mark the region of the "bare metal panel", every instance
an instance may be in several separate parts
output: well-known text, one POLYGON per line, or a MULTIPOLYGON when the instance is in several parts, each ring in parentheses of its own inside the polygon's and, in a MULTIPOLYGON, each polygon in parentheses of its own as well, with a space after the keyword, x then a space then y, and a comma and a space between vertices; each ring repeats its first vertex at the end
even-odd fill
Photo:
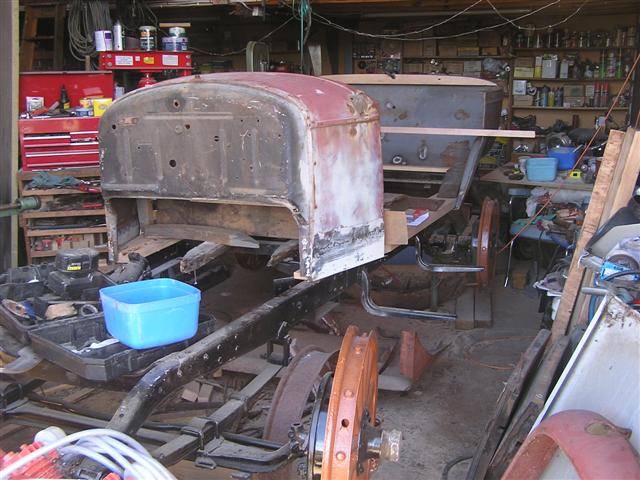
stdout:
MULTIPOLYGON (((102 186, 108 209, 110 252, 115 259, 120 245, 145 231, 145 226, 153 222, 155 232, 159 219, 167 217, 149 212, 135 215, 137 199, 169 199, 193 202, 202 210, 202 205, 216 203, 285 208, 291 212, 299 230, 302 277, 315 280, 382 257, 384 252, 384 234, 382 218, 383 188, 378 112, 370 98, 353 88, 325 79, 292 74, 243 72, 189 77, 165 82, 133 92, 116 101, 107 111, 100 124, 102 186)), ((253 225, 242 232, 260 235, 260 226, 253 225)), ((227 228, 227 224, 208 222, 205 226, 227 228)), ((282 238, 291 237, 289 229, 283 228, 282 238)))

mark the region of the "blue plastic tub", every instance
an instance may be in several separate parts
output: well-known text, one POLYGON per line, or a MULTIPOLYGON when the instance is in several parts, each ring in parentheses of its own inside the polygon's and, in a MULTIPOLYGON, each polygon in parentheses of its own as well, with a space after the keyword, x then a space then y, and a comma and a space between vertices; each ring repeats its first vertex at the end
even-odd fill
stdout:
POLYGON ((549 182, 555 180, 557 174, 558 160, 557 158, 547 157, 539 158, 529 157, 526 161, 526 176, 530 181, 543 182, 549 182))
POLYGON ((201 295, 198 289, 187 284, 171 279, 162 278, 112 286, 100 289, 100 296, 104 313, 106 328, 111 335, 125 345, 135 349, 142 349, 162 346, 189 339, 197 333, 199 306, 201 295))
POLYGON ((558 147, 549 150, 548 153, 549 157, 556 158, 558 159, 558 165, 557 169, 561 171, 571 170, 574 166, 577 159, 579 155, 579 149, 576 149, 576 147, 558 147))

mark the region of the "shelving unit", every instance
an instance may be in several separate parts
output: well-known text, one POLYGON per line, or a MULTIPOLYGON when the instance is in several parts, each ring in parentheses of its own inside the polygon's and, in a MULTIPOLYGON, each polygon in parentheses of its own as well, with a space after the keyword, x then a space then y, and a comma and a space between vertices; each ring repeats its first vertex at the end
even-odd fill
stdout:
MULTIPOLYGON (((41 209, 23 212, 19 217, 19 223, 22 228, 28 263, 37 263, 41 261, 50 261, 60 249, 90 247, 103 254, 107 253, 105 209, 94 196, 98 194, 93 187, 91 192, 72 188, 51 188, 31 189, 27 188, 28 183, 38 175, 39 171, 20 171, 17 176, 20 196, 39 196, 41 203, 41 209), (67 209, 60 206, 72 195, 77 196, 71 204, 73 208, 67 209), (82 209, 83 197, 91 201, 82 209), (82 224, 85 219, 90 221, 90 224, 82 224), (74 221, 81 222, 74 227, 74 221), (49 220, 46 224, 38 223, 49 220)), ((80 167, 46 170, 49 174, 57 176, 69 176, 88 181, 100 180, 100 172, 98 167, 80 167)))

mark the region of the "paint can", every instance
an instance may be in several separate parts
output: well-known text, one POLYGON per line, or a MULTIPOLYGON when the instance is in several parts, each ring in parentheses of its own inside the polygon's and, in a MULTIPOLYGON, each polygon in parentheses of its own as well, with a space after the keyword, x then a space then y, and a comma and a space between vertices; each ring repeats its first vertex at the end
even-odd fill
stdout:
POLYGON ((172 36, 170 37, 162 37, 162 44, 164 51, 179 52, 188 51, 188 37, 176 37, 172 36))
POLYGON ((97 52, 106 51, 111 51, 113 47, 112 36, 112 32, 109 30, 98 30, 94 32, 95 48, 97 52))
POLYGON ((169 27, 169 32, 170 36, 175 37, 186 37, 186 29, 182 27, 171 27, 170 29, 169 27))
POLYGON ((156 49, 156 28, 152 26, 139 26, 140 38, 140 49, 144 51, 152 51, 156 49))

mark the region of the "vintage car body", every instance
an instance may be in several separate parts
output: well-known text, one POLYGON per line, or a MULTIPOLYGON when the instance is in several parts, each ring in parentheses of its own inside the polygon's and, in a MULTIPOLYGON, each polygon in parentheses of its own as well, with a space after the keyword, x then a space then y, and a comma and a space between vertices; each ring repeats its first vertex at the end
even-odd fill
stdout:
POLYGON ((280 73, 229 73, 188 77, 164 82, 131 93, 114 102, 101 120, 100 141, 103 196, 106 202, 110 258, 115 261, 122 246, 140 236, 200 240, 247 248, 259 247, 258 238, 299 239, 300 278, 316 280, 380 258, 384 255, 383 182, 378 113, 371 98, 354 88, 322 78, 280 73))

